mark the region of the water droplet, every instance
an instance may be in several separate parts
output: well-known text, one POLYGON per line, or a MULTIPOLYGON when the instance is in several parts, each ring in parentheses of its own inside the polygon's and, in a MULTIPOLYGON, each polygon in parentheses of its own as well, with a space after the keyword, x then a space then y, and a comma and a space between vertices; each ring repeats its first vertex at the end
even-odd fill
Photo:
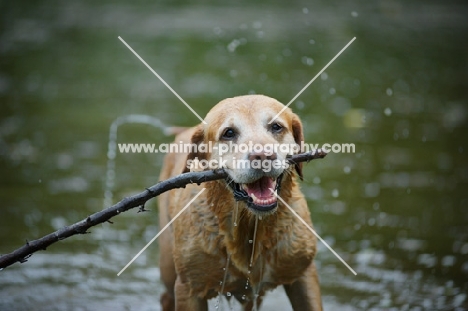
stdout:
POLYGON ((349 166, 345 166, 343 169, 343 170, 345 174, 349 174, 351 172, 351 168, 349 166))
POLYGON ((253 240, 249 240, 249 243, 252 244, 253 242, 253 240))
POLYGON ((224 282, 220 281, 220 285, 224 284, 222 283, 224 282))
POLYGON ((235 39, 229 43, 227 47, 227 50, 230 52, 235 52, 235 51, 237 48, 241 43, 238 39, 235 39))
POLYGON ((387 107, 386 109, 385 107, 384 113, 386 116, 390 116, 392 114, 392 110, 391 109, 387 107))
POLYGON ((393 90, 390 88, 388 88, 386 89, 386 93, 388 96, 392 96, 393 94, 393 90))
POLYGON ((231 297, 232 294, 229 292, 228 292, 225 294, 229 297, 231 297))
POLYGON ((302 110, 305 106, 304 102, 302 101, 299 101, 295 102, 295 105, 297 109, 302 110))
POLYGON ((352 11, 351 14, 352 17, 358 17, 358 13, 356 11, 352 11))
POLYGON ((303 56, 301 60, 304 65, 311 66, 314 64, 314 60, 312 58, 305 56, 303 56))
POLYGON ((237 217, 238 213, 238 203, 237 201, 236 207, 234 213, 234 227, 238 226, 237 225, 237 221, 238 215, 237 217))
POLYGON ((246 295, 242 295, 241 299, 244 300, 246 299, 246 295))
POLYGON ((337 189, 333 189, 332 194, 333 197, 336 198, 339 196, 339 190, 337 189))
POLYGON ((112 150, 109 150, 107 155, 109 160, 111 160, 115 159, 116 155, 116 152, 112 150))
POLYGON ((216 35, 220 35, 222 33, 222 29, 221 28, 217 26, 218 27, 214 27, 213 29, 213 31, 216 35))
POLYGON ((308 8, 305 8, 305 6, 302 10, 302 11, 304 14, 308 14, 309 12, 308 8))
POLYGON ((379 211, 380 206, 379 202, 375 202, 373 205, 373 209, 377 211, 378 209, 379 211))
POLYGON ((224 272, 226 269, 226 268, 222 268, 224 272))
POLYGON ((237 76, 237 71, 235 70, 230 70, 229 75, 233 78, 237 76))
POLYGON ((262 220, 262 216, 259 216, 259 220, 262 220))

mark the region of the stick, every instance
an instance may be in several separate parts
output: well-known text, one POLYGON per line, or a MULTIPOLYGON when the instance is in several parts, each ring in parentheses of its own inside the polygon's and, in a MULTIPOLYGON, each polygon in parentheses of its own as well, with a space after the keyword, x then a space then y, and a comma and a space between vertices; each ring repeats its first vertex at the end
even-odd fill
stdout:
MULTIPOLYGON (((199 184, 228 177, 227 173, 222 169, 198 172, 191 172, 182 174, 158 183, 138 194, 123 199, 114 205, 103 210, 95 213, 72 225, 64 227, 39 239, 27 242, 26 244, 12 252, 1 256, 0 259, 0 269, 5 268, 17 262, 25 263, 32 254, 40 250, 46 250, 47 247, 59 241, 78 234, 86 234, 88 229, 99 224, 109 221, 112 217, 136 207, 142 208, 147 201, 167 191, 177 188, 182 188, 189 184, 195 183, 199 184)), ((293 163, 303 162, 325 157, 326 153, 320 150, 319 151, 299 154, 287 158, 288 162, 293 163)))

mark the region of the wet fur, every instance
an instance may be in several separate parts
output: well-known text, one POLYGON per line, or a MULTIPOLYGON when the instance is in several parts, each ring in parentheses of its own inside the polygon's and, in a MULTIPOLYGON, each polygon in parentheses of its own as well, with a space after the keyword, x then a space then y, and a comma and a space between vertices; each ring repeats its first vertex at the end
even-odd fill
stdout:
MULTIPOLYGON (((160 261, 161 277, 167 291, 161 297, 162 310, 207 310, 207 300, 216 296, 220 290, 228 255, 230 259, 228 278, 224 286, 224 293, 229 292, 243 304, 245 310, 252 310, 254 297, 252 288, 259 292, 258 305, 264 292, 283 284, 294 310, 322 310, 317 273, 313 261, 316 251, 316 238, 279 200, 276 212, 258 221, 253 266, 248 269, 252 252, 252 242, 256 215, 242 202, 236 202, 231 191, 223 179, 199 185, 189 185, 185 188, 164 193, 159 197, 160 223, 161 229, 203 188, 207 188, 174 223, 160 237, 160 261), (237 208, 237 226, 233 226, 237 208), (251 287, 245 289, 247 278, 251 287)), ((266 118, 270 119, 284 106, 273 99, 259 94, 226 99, 213 108, 207 116, 207 127, 202 124, 179 133, 174 142, 199 143, 219 140, 219 128, 225 126, 227 119, 244 127, 245 137, 260 143, 293 141, 299 143, 303 140, 302 127, 299 118, 288 109, 282 113, 281 120, 287 127, 283 136, 273 136, 262 128, 266 118)), ((301 165, 285 172, 282 182, 280 196, 307 222, 311 225, 309 210, 305 199, 299 188, 296 175, 301 175, 301 165)), ((187 159, 209 159, 213 154, 178 154, 166 155, 160 179, 164 180, 186 171, 187 159)), ((239 177, 231 170, 232 177, 244 178, 245 173, 239 177)))

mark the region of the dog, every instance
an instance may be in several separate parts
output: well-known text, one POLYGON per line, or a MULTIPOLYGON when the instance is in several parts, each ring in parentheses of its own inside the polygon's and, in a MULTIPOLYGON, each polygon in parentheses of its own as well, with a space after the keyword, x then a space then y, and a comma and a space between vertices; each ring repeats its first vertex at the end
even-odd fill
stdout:
POLYGON ((164 193, 159 197, 160 223, 161 229, 204 188, 205 189, 160 237, 160 262, 161 278, 166 290, 161 297, 162 310, 208 310, 207 300, 222 295, 237 299, 245 310, 256 310, 260 305, 265 292, 282 284, 294 310, 322 310, 318 277, 313 259, 316 253, 316 238, 284 204, 286 203, 311 226, 310 213, 305 199, 299 188, 298 178, 302 179, 302 163, 291 165, 272 165, 271 169, 250 166, 238 167, 234 165, 238 159, 248 163, 258 162, 284 164, 290 150, 269 152, 252 150, 241 152, 241 148, 221 152, 221 146, 232 144, 256 144, 263 146, 278 144, 299 146, 303 140, 302 122, 288 107, 269 125, 270 120, 283 109, 284 105, 272 98, 261 95, 246 95, 223 100, 213 107, 205 117, 206 122, 185 130, 177 135, 175 141, 199 146, 212 144, 212 150, 191 150, 185 153, 170 153, 166 155, 160 177, 161 181, 191 170, 222 168, 229 174, 227 179, 207 182, 200 185, 190 184, 183 188, 164 193), (211 167, 201 166, 200 162, 223 159, 211 167))

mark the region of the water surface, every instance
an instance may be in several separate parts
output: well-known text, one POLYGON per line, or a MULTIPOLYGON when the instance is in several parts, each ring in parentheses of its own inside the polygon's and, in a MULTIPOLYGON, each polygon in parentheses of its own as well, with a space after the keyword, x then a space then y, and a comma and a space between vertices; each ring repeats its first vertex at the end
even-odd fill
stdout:
MULTIPOLYGON (((415 2, 383 1, 373 2, 355 1, 332 5, 325 2, 214 4, 127 2, 55 1, 37 2, 19 1, 0 4, 0 197, 2 202, 0 222, 0 253, 10 252, 28 240, 35 239, 102 209, 106 169, 109 126, 118 116, 146 113, 170 125, 191 126, 199 121, 116 37, 121 36, 202 116, 222 98, 251 93, 265 94, 287 103, 354 35, 357 39, 291 106, 302 119, 307 143, 356 143, 356 154, 334 154, 306 165, 302 189, 308 200, 316 231, 359 273, 356 277, 321 244, 317 259, 325 308, 329 310, 468 310, 468 226, 467 98, 468 82, 467 5, 462 2, 415 2)), ((115 218, 114 223, 94 227, 90 234, 66 239, 31 257, 27 263, 16 264, 0 272, 0 310, 159 310, 160 285, 156 242, 119 277, 115 274, 158 232, 156 202, 150 202, 147 213, 127 212, 115 218)), ((152 154, 117 154, 114 201, 137 192, 157 182, 163 156, 152 154)), ((163 143, 171 141, 158 129, 147 125, 125 124, 119 130, 119 142, 163 143)), ((282 292, 268 296, 264 310, 290 309, 282 292)))

